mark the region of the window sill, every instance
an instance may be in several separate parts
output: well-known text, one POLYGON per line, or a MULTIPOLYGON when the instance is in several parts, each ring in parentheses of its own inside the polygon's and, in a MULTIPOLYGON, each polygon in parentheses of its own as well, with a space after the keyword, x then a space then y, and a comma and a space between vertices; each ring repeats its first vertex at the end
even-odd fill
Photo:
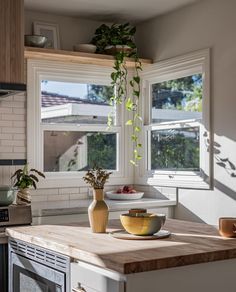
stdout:
POLYGON ((138 177, 137 176, 135 184, 142 184, 161 187, 172 187, 176 188, 197 189, 204 189, 208 190, 213 188, 212 187, 211 182, 207 179, 205 179, 198 175, 192 175, 194 176, 188 175, 160 175, 148 176, 138 177))

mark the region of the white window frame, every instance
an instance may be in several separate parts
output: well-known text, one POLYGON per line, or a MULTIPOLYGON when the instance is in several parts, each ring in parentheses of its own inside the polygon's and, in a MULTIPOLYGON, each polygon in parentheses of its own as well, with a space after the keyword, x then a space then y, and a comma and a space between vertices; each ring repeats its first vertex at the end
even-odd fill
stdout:
MULTIPOLYGON (((27 161, 31 166, 43 171, 43 133, 45 130, 64 131, 97 131, 117 133, 117 170, 112 173, 109 184, 127 184, 132 182, 133 176, 132 168, 124 164, 129 160, 129 152, 132 145, 128 142, 127 133, 124 129, 125 112, 123 107, 117 108, 117 120, 115 125, 108 129, 106 124, 75 124, 71 125, 65 124, 45 124, 41 123, 41 80, 47 80, 68 82, 89 83, 104 85, 110 85, 110 74, 113 68, 84 64, 76 64, 60 62, 28 59, 27 64, 27 161)), ((72 187, 85 185, 82 178, 86 172, 72 172, 46 172, 46 179, 40 181, 39 188, 52 187, 72 187)))
POLYGON ((141 76, 142 80, 143 95, 142 114, 144 122, 144 129, 142 138, 144 142, 143 155, 144 159, 141 161, 140 166, 135 175, 135 183, 146 184, 159 186, 206 189, 212 188, 212 159, 211 142, 209 146, 209 141, 211 141, 210 116, 210 66, 209 62, 210 56, 210 50, 208 49, 203 50, 170 59, 156 63, 144 70, 141 76), (166 81, 180 78, 201 73, 203 78, 203 109, 201 122, 196 122, 196 120, 174 121, 156 124, 152 124, 151 119, 152 102, 151 89, 151 85, 165 81, 166 81), (193 127, 198 125, 200 128, 199 134, 200 140, 200 172, 188 171, 176 171, 154 170, 149 170, 150 156, 151 154, 148 148, 148 137, 151 130, 172 128, 184 128, 193 127), (208 144, 206 142, 208 138, 208 144))

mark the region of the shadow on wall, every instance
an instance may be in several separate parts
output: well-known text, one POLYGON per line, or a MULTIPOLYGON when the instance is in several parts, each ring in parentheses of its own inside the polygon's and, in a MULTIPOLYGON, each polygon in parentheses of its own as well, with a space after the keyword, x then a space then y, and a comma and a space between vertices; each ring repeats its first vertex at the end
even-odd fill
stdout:
POLYGON ((219 166, 224 168, 225 170, 231 177, 236 178, 236 168, 235 164, 230 161, 229 158, 222 157, 221 150, 221 145, 219 143, 215 142, 213 144, 213 149, 214 157, 216 160, 216 164, 219 166))
POLYGON ((179 201, 178 204, 178 213, 181 214, 181 218, 175 218, 177 219, 189 221, 201 223, 206 223, 206 222, 202 220, 202 219, 192 212, 182 204, 179 201))

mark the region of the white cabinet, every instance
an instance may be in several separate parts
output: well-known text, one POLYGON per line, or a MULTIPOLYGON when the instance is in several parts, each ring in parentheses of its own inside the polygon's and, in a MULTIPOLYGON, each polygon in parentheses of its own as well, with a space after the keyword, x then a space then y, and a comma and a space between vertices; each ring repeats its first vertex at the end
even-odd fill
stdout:
POLYGON ((77 287, 78 281, 84 287, 86 292, 153 292, 157 291, 172 292, 200 292, 198 291, 207 292, 220 292, 224 291, 231 292, 235 292, 235 271, 236 259, 232 259, 230 260, 224 260, 207 263, 197 264, 173 268, 140 273, 129 274, 125 276, 115 272, 90 265, 83 267, 84 263, 79 262, 71 264, 71 287, 77 287))
POLYGON ((73 292, 81 291, 76 288, 80 286, 87 292, 125 292, 125 280, 124 276, 118 273, 111 271, 107 270, 94 266, 79 261, 71 264, 71 288, 73 292))

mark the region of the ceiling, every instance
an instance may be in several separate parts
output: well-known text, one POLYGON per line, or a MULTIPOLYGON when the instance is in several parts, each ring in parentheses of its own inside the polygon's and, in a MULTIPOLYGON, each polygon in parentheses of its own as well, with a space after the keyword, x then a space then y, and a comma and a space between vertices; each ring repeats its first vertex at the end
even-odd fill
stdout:
POLYGON ((131 22, 140 22, 177 9, 181 7, 197 1, 199 0, 117 0, 55 0, 51 1, 47 0, 42 0, 38 1, 34 0, 25 0, 25 8, 28 10, 32 10, 76 17, 81 17, 96 20, 115 22, 121 22, 127 20, 131 22))

